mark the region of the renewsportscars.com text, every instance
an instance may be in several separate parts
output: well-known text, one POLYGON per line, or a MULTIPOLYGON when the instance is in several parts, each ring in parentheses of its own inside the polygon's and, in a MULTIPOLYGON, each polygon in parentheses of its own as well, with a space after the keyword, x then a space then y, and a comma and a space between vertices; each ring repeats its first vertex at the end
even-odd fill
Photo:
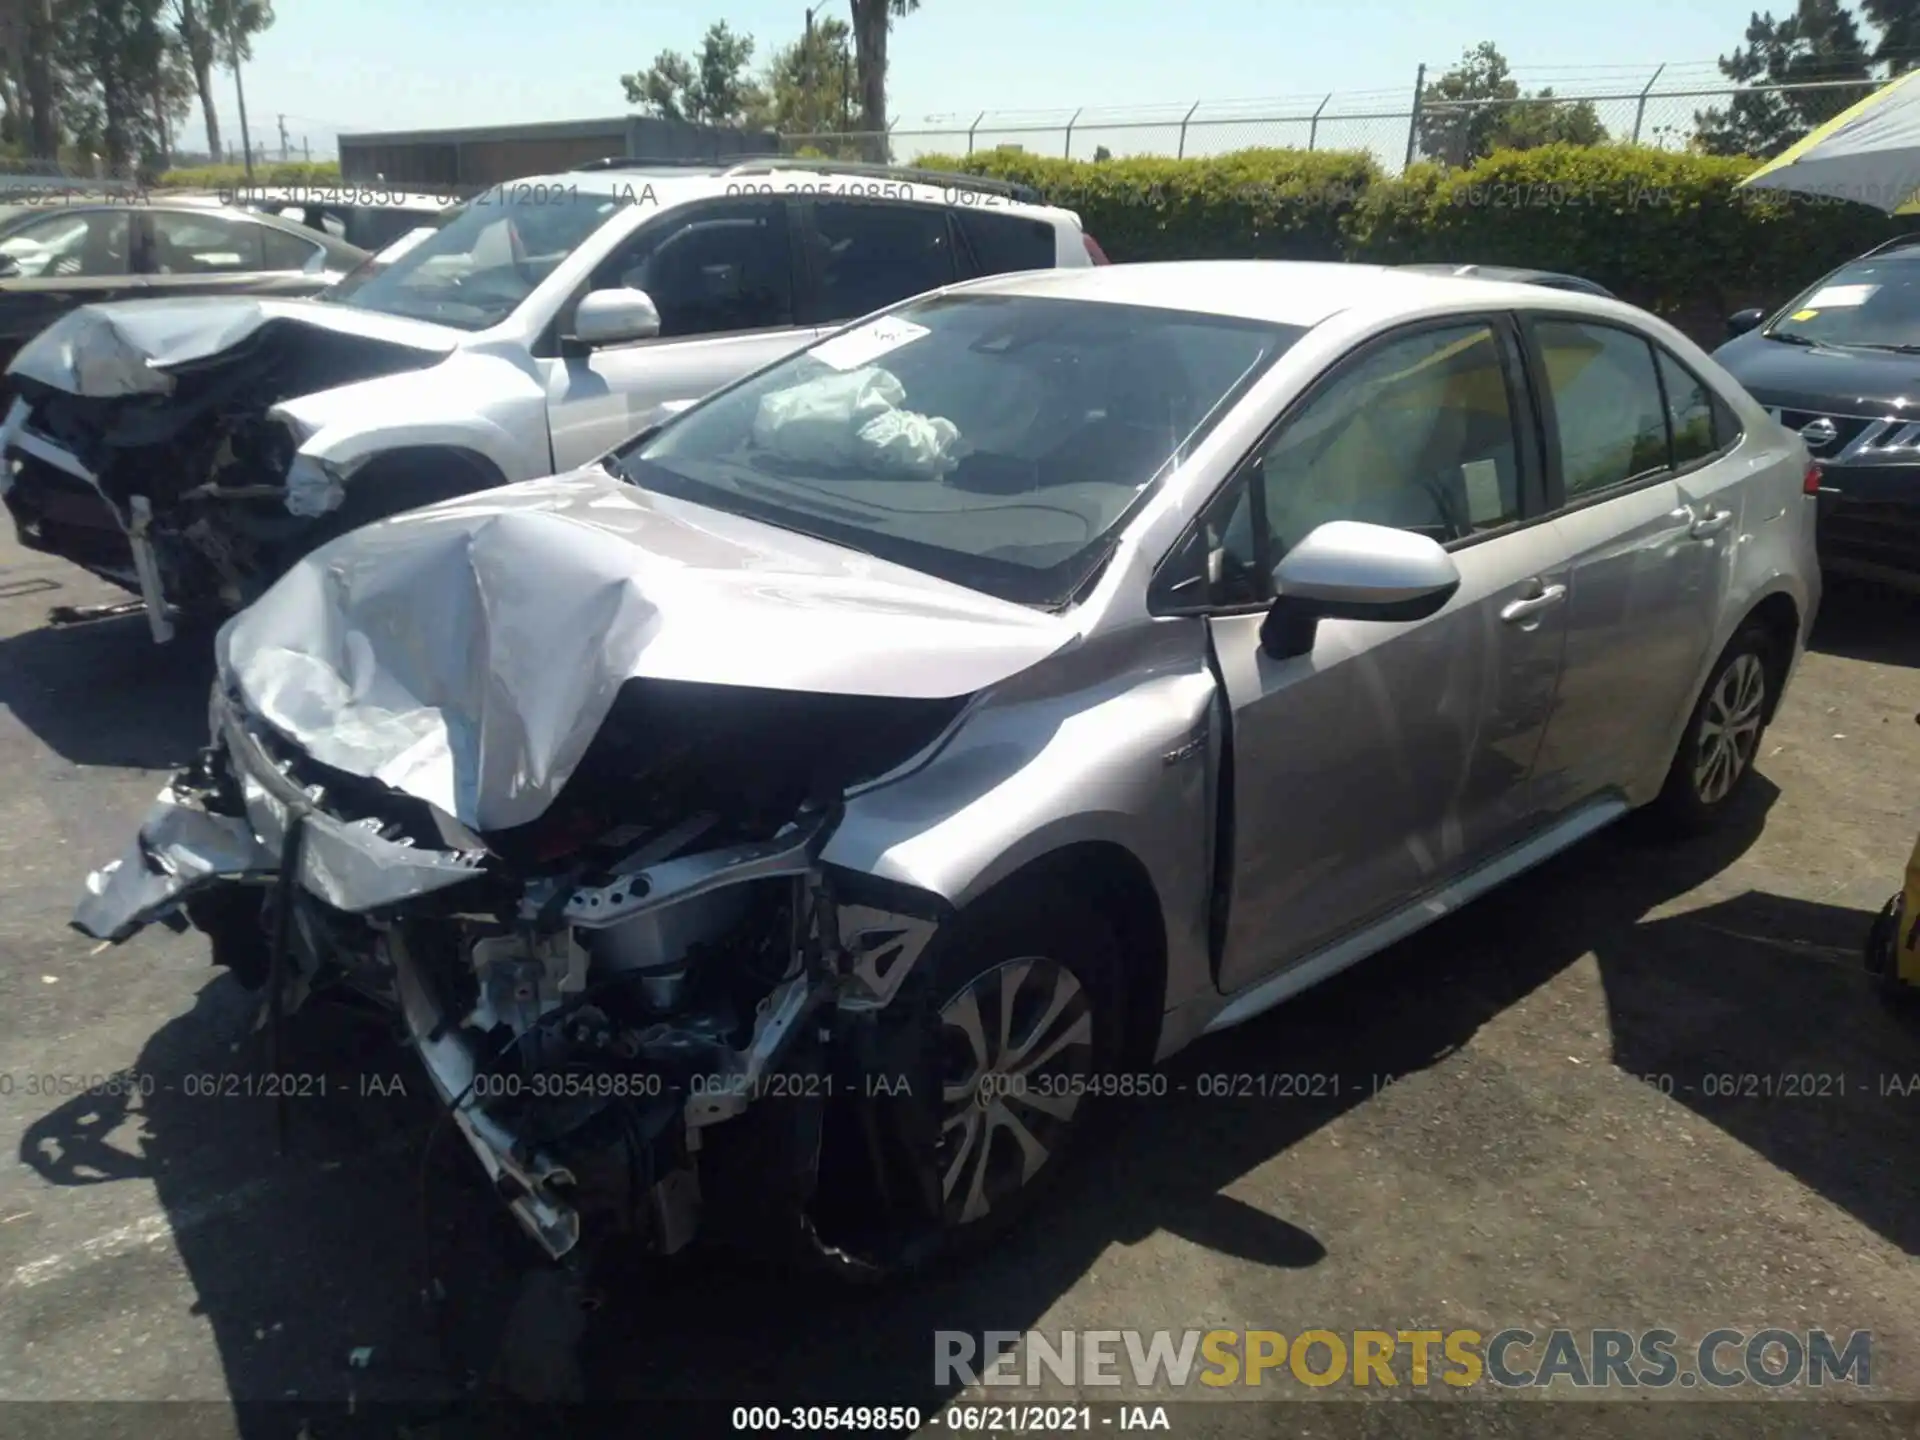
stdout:
POLYGON ((1271 1330, 1147 1331, 1134 1330, 934 1332, 934 1384, 1034 1388, 1049 1381, 1071 1386, 1131 1385, 1137 1389, 1289 1386, 1545 1388, 1557 1384, 1580 1389, 1866 1387, 1871 1384, 1872 1332, 1851 1330, 1842 1337, 1823 1330, 1717 1329, 1690 1340, 1669 1329, 1532 1330, 1515 1326, 1488 1334, 1470 1329, 1306 1330, 1290 1335, 1271 1330))

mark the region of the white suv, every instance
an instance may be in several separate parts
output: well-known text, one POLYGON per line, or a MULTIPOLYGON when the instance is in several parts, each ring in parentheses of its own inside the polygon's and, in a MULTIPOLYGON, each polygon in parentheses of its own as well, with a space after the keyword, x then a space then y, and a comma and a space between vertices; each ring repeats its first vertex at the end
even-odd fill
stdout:
POLYGON ((0 487, 24 545, 66 557, 142 596, 157 641, 171 638, 170 611, 219 613, 244 606, 302 553, 368 521, 444 498, 581 466, 669 412, 902 298, 987 274, 1105 263, 1074 213, 1037 204, 1020 188, 971 176, 824 162, 761 160, 688 166, 611 162, 496 187, 392 244, 319 298, 297 300, 233 297, 86 306, 29 341, 8 371, 19 399, 0 428, 0 487))

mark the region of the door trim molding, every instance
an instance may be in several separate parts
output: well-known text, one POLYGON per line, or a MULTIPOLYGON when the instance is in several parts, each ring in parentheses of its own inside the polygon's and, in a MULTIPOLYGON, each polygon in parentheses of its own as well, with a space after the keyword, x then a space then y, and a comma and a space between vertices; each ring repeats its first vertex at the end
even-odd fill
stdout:
POLYGON ((1627 814, 1631 808, 1623 797, 1607 796, 1586 803, 1535 836, 1503 852, 1451 882, 1425 894, 1363 928, 1329 944, 1283 970, 1229 996, 1198 1033, 1210 1034, 1242 1024, 1458 909, 1497 886, 1542 863, 1627 814))

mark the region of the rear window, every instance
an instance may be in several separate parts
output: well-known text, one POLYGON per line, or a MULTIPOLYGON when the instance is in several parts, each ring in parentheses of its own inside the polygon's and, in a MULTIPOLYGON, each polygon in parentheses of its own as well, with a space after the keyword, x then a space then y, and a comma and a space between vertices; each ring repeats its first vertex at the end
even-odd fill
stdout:
POLYGON ((291 235, 262 226, 261 235, 263 254, 263 268, 270 270, 304 270, 317 263, 322 252, 320 246, 291 235))
POLYGON ((954 212, 962 233, 978 264, 979 272, 984 275, 1026 270, 1047 269, 1054 267, 1056 252, 1055 231, 1049 222, 982 209, 961 207, 954 212))

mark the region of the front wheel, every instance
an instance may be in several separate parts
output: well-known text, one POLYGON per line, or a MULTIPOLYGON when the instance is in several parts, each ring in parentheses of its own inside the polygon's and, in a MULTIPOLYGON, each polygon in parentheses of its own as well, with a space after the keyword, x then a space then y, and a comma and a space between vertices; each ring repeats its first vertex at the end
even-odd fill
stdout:
POLYGON ((1716 825, 1747 784, 1775 703, 1779 672, 1772 637, 1764 627, 1750 624, 1737 634, 1720 656, 1690 717, 1655 809, 1671 829, 1683 834, 1702 834, 1716 825))
POLYGON ((1106 918, 1077 898, 1024 885, 959 917, 934 960, 932 1031, 938 1068, 940 1128, 935 1160, 940 1186, 940 1253, 966 1248, 1014 1222, 1058 1176, 1066 1155, 1097 1103, 1098 1077, 1110 1070, 1120 1047, 1118 947, 1106 918))

